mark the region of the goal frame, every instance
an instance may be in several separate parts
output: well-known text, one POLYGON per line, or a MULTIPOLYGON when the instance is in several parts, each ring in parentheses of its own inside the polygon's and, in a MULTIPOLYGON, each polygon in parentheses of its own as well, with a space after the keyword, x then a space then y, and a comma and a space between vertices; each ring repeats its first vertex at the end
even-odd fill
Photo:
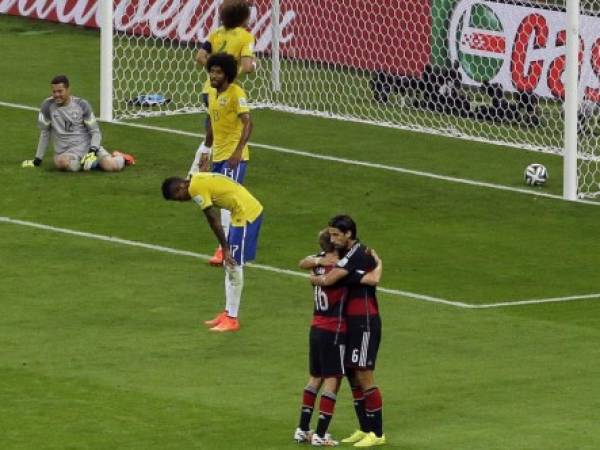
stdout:
MULTIPOLYGON (((563 199, 575 202, 578 198, 578 123, 577 116, 581 92, 578 92, 578 81, 579 71, 578 67, 580 0, 566 0, 566 15, 567 21, 564 117, 563 174, 563 199)), ((113 122, 113 36, 114 32, 113 21, 113 0, 99 0, 99 18, 101 34, 100 98, 100 121, 113 122)), ((271 75, 271 87, 273 91, 281 90, 279 53, 280 33, 279 23, 280 13, 280 0, 271 0, 272 14, 272 23, 271 32, 272 36, 271 59, 272 64, 271 75)), ((460 137, 466 139, 470 137, 460 137)))

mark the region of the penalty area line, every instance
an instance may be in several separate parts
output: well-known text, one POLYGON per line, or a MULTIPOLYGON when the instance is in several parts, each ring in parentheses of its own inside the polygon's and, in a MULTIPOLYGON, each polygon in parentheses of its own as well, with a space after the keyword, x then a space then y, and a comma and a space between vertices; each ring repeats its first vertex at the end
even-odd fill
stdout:
MULTIPOLYGON (((563 197, 559 195, 522 188, 518 188, 499 184, 454 177, 400 167, 359 160, 355 160, 309 152, 308 151, 291 149, 283 147, 253 142, 248 142, 251 146, 280 153, 304 157, 350 165, 388 171, 454 183, 484 188, 517 193, 564 201, 563 197)), ((198 138, 204 137, 204 134, 145 124, 126 122, 116 120, 108 123, 115 125, 147 130, 184 136, 198 138)), ((0 101, 0 106, 20 109, 32 111, 38 111, 38 108, 14 103, 0 101)), ((578 199, 572 202, 596 206, 600 206, 600 202, 578 199)))
MULTIPOLYGON (((212 256, 204 254, 163 246, 109 236, 63 228, 34 222, 26 221, 0 216, 0 223, 10 224, 30 227, 47 231, 92 239, 151 250, 175 255, 191 257, 208 261, 212 256)), ((564 302, 569 301, 600 298, 600 293, 564 297, 502 302, 486 304, 473 304, 445 299, 407 291, 378 287, 378 291, 391 295, 409 298, 415 300, 441 304, 466 309, 486 309, 547 303, 564 302)), ((261 264, 249 263, 246 267, 287 275, 308 278, 306 273, 261 264)))

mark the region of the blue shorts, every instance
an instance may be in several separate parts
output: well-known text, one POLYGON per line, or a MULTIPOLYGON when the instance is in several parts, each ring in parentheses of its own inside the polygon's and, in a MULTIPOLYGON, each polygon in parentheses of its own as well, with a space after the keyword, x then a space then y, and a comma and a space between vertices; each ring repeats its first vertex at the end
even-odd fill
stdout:
POLYGON ((247 161, 240 161, 235 169, 230 169, 228 165, 228 160, 217 162, 212 164, 212 173, 219 173, 224 175, 228 177, 241 184, 242 184, 245 177, 246 169, 247 165, 247 161))
POLYGON ((228 242, 230 250, 232 256, 239 265, 242 265, 255 259, 259 234, 263 218, 262 212, 253 222, 249 222, 244 226, 235 226, 232 224, 229 229, 228 242))

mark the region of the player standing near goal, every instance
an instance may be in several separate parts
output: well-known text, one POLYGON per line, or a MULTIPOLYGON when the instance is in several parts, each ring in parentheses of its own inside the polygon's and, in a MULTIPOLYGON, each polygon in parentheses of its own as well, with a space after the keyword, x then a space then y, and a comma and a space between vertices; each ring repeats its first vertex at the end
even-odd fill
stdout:
POLYGON ((85 100, 71 95, 69 79, 63 75, 58 75, 51 80, 51 88, 52 96, 48 98, 42 103, 38 117, 38 126, 41 132, 34 160, 27 160, 22 163, 22 167, 36 167, 40 165, 49 145, 50 138, 52 134, 55 152, 54 161, 56 167, 60 170, 76 172, 82 169, 89 170, 97 166, 104 171, 121 171, 126 165, 135 164, 135 159, 130 155, 116 151, 111 156, 101 145, 101 133, 97 122, 89 103, 85 100))
MULTIPOLYGON (((327 430, 333 415, 341 377, 345 374, 344 365, 344 356, 346 336, 346 323, 343 312, 347 289, 339 284, 327 287, 314 286, 314 312, 309 337, 309 380, 303 392, 299 424, 294 433, 294 441, 299 442, 309 442, 316 446, 334 446, 339 443, 332 439, 327 430), (316 432, 312 433, 309 426, 317 394, 322 389, 319 406, 319 417, 316 432)), ((319 244, 322 250, 319 254, 302 259, 299 264, 301 268, 311 270, 315 276, 323 275, 331 271, 339 260, 338 255, 326 228, 319 233, 319 244)), ((348 276, 348 281, 376 285, 381 275, 381 263, 378 259, 377 269, 364 275, 356 272, 348 276)))
POLYGON ((311 275, 311 282, 316 286, 330 286, 339 283, 347 287, 346 313, 347 333, 345 363, 348 379, 350 383, 354 400, 354 404, 360 428, 341 442, 354 443, 354 447, 368 447, 385 444, 386 440, 383 432, 382 409, 382 398, 381 393, 374 380, 374 370, 381 337, 381 324, 375 286, 354 283, 350 277, 355 273, 365 274, 380 266, 372 252, 358 240, 355 221, 347 215, 337 215, 330 220, 328 230, 333 244, 342 255, 335 268, 323 275, 311 275))
POLYGON ((255 258, 258 238, 262 221, 262 205, 246 188, 222 174, 206 173, 199 173, 192 176, 191 180, 174 177, 165 179, 161 187, 165 200, 186 201, 192 200, 201 207, 211 228, 223 250, 223 255, 225 274, 225 310, 213 319, 205 322, 211 331, 222 332, 236 331, 240 328, 238 315, 243 287, 243 265, 255 258), (219 208, 227 210, 231 213, 231 226, 227 237, 220 223, 219 208))
MULTIPOLYGON (((222 25, 209 34, 208 38, 202 45, 196 56, 197 63, 205 68, 211 55, 219 53, 225 53, 232 56, 237 64, 236 75, 253 72, 256 66, 253 47, 255 38, 243 27, 247 26, 250 15, 250 6, 246 0, 225 0, 219 9, 219 16, 222 25)), ((225 149, 222 140, 223 135, 217 136, 218 130, 211 126, 210 91, 215 88, 209 77, 203 87, 202 95, 203 101, 207 107, 209 114, 206 120, 206 137, 199 147, 189 171, 190 176, 200 170, 205 171, 209 170, 212 147, 215 147, 212 159, 213 163, 213 172, 222 173, 243 184, 246 158, 242 158, 243 163, 241 169, 236 171, 235 162, 227 163, 227 159, 234 154, 235 145, 227 145, 225 149)), ((222 264, 222 256, 219 247, 209 263, 216 265, 222 264)), ((233 138, 240 139, 240 135, 235 128, 229 127, 229 132, 233 132, 235 136, 227 137, 228 141, 233 138)), ((223 224, 226 228, 229 222, 226 211, 221 219, 223 224)), ((243 97, 247 98, 244 92, 243 97)))

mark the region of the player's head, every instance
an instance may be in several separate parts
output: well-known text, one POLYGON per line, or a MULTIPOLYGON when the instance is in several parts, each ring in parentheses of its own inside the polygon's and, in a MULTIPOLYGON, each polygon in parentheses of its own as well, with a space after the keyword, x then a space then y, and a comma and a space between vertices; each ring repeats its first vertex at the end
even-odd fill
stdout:
POLYGON ((223 26, 227 29, 233 29, 233 28, 246 26, 250 16, 250 4, 245 0, 224 0, 219 9, 220 20, 223 26))
POLYGON ((63 75, 57 75, 50 82, 51 86, 52 96, 54 100, 57 105, 63 105, 67 103, 70 97, 70 85, 67 76, 63 75))
POLYGON ((335 251, 335 247, 332 242, 331 239, 328 229, 329 228, 324 228, 326 229, 321 230, 319 234, 319 245, 322 251, 326 252, 327 253, 331 253, 335 251))
POLYGON ((189 185, 189 181, 179 177, 171 177, 164 180, 162 184, 162 191, 163 197, 167 200, 182 201, 186 201, 191 199, 188 189, 189 185))
POLYGON ((357 239, 356 225, 353 219, 347 215, 337 215, 330 220, 328 224, 329 225, 328 230, 332 244, 337 248, 347 248, 349 244, 357 239))
POLYGON ((206 70, 208 71, 211 85, 213 88, 220 89, 225 83, 228 84, 232 83, 235 79, 237 74, 237 63, 234 57, 226 53, 217 53, 209 56, 206 66, 206 70))

